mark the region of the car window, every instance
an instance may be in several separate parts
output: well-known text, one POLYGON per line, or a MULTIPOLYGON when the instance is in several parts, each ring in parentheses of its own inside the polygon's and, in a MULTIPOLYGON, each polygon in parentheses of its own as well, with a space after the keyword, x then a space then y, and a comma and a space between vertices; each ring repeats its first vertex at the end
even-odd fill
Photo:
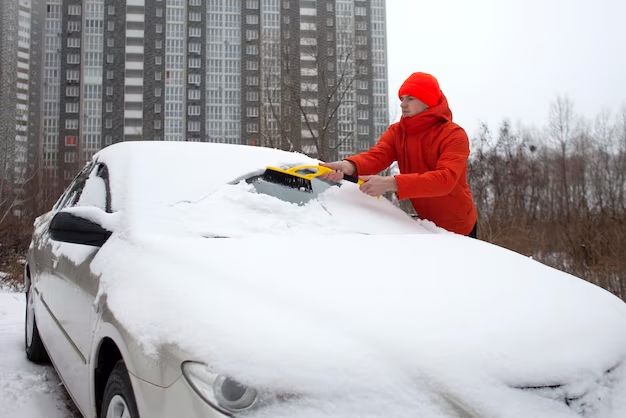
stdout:
POLYGON ((59 210, 68 207, 77 206, 96 206, 106 211, 110 211, 110 197, 108 185, 108 176, 105 164, 94 162, 89 162, 74 179, 65 192, 54 206, 54 210, 59 210))
POLYGON ((99 162, 90 172, 87 177, 79 197, 76 202, 76 206, 94 206, 110 213, 110 199, 108 195, 108 175, 106 166, 99 162))
POLYGON ((55 211, 69 206, 73 206, 79 198, 85 183, 85 181, 94 166, 94 162, 89 162, 76 176, 56 203, 53 208, 55 211))

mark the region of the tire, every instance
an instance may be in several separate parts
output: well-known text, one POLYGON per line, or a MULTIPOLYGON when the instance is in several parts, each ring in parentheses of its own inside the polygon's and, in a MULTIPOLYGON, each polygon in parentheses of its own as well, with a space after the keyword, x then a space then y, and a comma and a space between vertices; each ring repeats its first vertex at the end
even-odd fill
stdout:
POLYGON ((123 361, 119 360, 116 364, 108 378, 103 397, 102 406, 100 414, 100 418, 139 418, 136 402, 127 369, 123 361))
POLYGON ((45 364, 50 362, 50 360, 39 333, 36 321, 33 303, 33 297, 32 288, 28 288, 26 293, 25 326, 25 349, 26 357, 32 362, 39 364, 45 364))

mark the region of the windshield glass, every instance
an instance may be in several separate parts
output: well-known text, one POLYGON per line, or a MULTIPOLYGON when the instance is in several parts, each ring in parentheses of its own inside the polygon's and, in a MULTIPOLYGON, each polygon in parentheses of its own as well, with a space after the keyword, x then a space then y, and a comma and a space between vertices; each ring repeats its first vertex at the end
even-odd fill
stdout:
POLYGON ((301 205, 318 198, 320 194, 327 190, 330 187, 340 187, 341 184, 329 182, 318 178, 314 178, 310 180, 310 188, 302 187, 294 187, 293 185, 283 184, 274 181, 270 181, 261 174, 246 179, 247 183, 252 184, 257 193, 263 193, 275 197, 284 201, 301 205))

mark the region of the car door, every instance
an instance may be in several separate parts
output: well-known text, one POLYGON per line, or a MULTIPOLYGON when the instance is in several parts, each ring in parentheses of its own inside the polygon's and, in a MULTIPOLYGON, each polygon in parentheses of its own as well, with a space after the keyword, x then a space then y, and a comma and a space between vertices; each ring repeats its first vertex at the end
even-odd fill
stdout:
MULTIPOLYGON (((99 250, 99 247, 53 240, 48 233, 46 238, 49 257, 47 266, 41 266, 41 279, 42 298, 50 315, 60 331, 50 344, 51 356, 65 383, 79 405, 88 405, 89 399, 89 361, 93 332, 99 313, 95 300, 99 284, 98 277, 90 271, 90 263, 99 250)), ((108 185, 106 166, 98 163, 93 163, 80 173, 55 208, 56 213, 71 207, 86 206, 95 207, 105 211, 110 211, 110 196, 108 185)))

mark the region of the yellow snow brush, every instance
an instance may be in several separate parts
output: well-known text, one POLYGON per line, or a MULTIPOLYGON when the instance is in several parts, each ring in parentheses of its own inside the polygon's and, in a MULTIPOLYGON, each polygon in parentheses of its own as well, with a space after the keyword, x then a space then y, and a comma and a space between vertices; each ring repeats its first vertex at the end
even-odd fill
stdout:
MULTIPOLYGON (((304 164, 291 167, 285 169, 271 166, 267 166, 262 178, 267 181, 280 184, 285 186, 310 192, 312 192, 312 185, 311 180, 324 174, 334 171, 326 166, 304 164)), ((342 179, 359 184, 364 183, 356 177, 344 174, 342 179)))

